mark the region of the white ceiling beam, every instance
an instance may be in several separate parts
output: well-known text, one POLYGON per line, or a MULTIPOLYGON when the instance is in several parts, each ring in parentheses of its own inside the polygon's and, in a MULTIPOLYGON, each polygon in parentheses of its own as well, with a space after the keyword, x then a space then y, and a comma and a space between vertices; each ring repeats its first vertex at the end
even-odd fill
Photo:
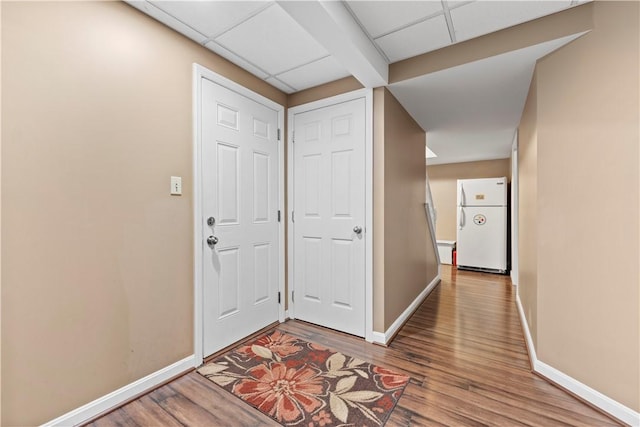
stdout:
POLYGON ((388 82, 388 65, 386 61, 373 45, 370 40, 342 3, 335 1, 299 1, 280 0, 276 2, 335 58, 365 87, 371 88, 375 87, 386 86, 388 82))

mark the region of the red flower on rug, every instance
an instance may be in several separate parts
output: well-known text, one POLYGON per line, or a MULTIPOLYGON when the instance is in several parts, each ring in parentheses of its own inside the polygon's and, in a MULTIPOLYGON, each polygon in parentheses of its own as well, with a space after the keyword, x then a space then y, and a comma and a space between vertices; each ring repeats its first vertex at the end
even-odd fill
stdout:
POLYGON ((249 378, 243 379, 234 386, 232 392, 241 398, 280 422, 297 423, 303 418, 305 413, 311 413, 325 405, 323 401, 315 397, 326 394, 327 383, 320 375, 320 371, 311 367, 305 367, 299 370, 287 368, 283 363, 275 362, 268 366, 264 364, 252 368, 247 371, 249 378))
POLYGON ((268 349, 273 353, 282 358, 296 353, 302 350, 302 347, 295 345, 296 341, 294 337, 282 333, 277 331, 269 335, 266 335, 257 340, 251 345, 247 345, 239 348, 238 352, 245 354, 251 357, 262 357, 255 354, 252 348, 256 345, 268 349))
POLYGON ((289 335, 276 330, 255 340, 249 344, 239 346, 200 368, 199 373, 269 416, 285 426, 322 427, 349 425, 358 426, 383 426, 408 383, 409 377, 386 368, 380 367, 289 335))
POLYGON ((372 371, 376 374, 375 378, 379 385, 385 389, 390 390, 394 390, 401 387, 405 386, 407 382, 407 378, 405 375, 399 374, 395 372, 388 369, 377 366, 376 365, 372 371))

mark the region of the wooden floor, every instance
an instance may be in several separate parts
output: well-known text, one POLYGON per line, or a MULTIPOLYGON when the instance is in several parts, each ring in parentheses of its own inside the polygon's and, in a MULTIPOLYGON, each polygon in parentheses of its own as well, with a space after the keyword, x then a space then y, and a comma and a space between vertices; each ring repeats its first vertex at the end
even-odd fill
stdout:
MULTIPOLYGON (((514 289, 506 276, 458 271, 444 266, 442 281, 401 330, 388 348, 367 343, 363 340, 298 321, 290 321, 278 326, 282 330, 306 340, 320 343, 349 355, 404 372, 411 376, 411 380, 386 426, 593 426, 619 425, 531 372, 514 297, 514 289)), ((93 422, 90 426, 270 426, 278 424, 196 373, 192 372, 93 422)))

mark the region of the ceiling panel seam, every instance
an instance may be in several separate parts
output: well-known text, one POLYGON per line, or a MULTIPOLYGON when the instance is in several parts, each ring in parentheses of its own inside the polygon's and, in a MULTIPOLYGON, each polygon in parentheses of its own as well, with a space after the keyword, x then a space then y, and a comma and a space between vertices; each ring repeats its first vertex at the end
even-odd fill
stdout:
POLYGON ((436 17, 443 15, 443 11, 439 11, 425 16, 416 20, 410 22, 386 32, 382 33, 374 39, 375 41, 391 34, 393 34, 411 27, 415 25, 429 20, 436 17))
POLYGON ((246 58, 238 54, 221 43, 218 42, 214 40, 208 40, 204 46, 206 47, 206 44, 212 43, 217 45, 229 52, 233 55, 249 64, 250 65, 262 72, 264 74, 268 76, 264 78, 265 80, 270 77, 276 77, 270 73, 246 58))
POLYGON ((267 3, 265 6, 252 12, 237 22, 226 29, 222 30, 208 38, 208 41, 215 41, 215 39, 220 37, 226 33, 230 31, 249 20, 261 13, 270 7, 271 7, 276 3, 267 3))
POLYGON ((272 75, 264 79, 265 81, 269 79, 273 79, 276 80, 281 84, 287 87, 292 90, 292 93, 298 91, 298 89, 283 81, 277 77, 272 75))
POLYGON ((387 85, 388 80, 388 62, 354 18, 343 2, 318 1, 304 2, 292 2, 284 0, 278 0, 277 4, 281 7, 313 38, 341 63, 343 67, 366 87, 374 87, 387 85))
MULTIPOLYGON (((207 36, 184 21, 176 17, 160 7, 148 1, 145 1, 146 5, 160 11, 179 23, 190 29, 196 33, 202 36, 202 38, 206 40, 207 36)), ((200 41, 200 44, 204 45, 204 43, 200 41)))
POLYGON ((479 0, 472 0, 464 2, 461 2, 457 4, 453 5, 449 5, 449 1, 447 0, 442 0, 447 2, 447 6, 449 10, 451 10, 456 9, 474 2, 479 0))
POLYGON ((317 62, 333 56, 331 54, 327 54, 327 55, 321 57, 301 64, 290 68, 286 70, 276 73, 278 74, 272 75, 275 77, 300 68, 317 62))
POLYGON ((452 44, 457 42, 457 39, 455 34, 455 30, 451 16, 448 4, 449 3, 445 0, 441 0, 443 8, 444 14, 445 19, 452 44))
POLYGON ((342 3, 346 9, 351 15, 364 34, 368 37, 371 43, 379 53, 383 57, 387 63, 391 62, 389 58, 375 41, 375 40, 365 27, 352 9, 346 1, 342 3))

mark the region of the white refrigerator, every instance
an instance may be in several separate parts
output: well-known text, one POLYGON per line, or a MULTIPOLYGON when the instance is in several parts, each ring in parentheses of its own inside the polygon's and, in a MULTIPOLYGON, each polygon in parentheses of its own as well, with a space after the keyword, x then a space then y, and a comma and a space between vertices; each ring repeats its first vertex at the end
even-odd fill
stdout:
POLYGON ((507 177, 496 178, 457 180, 457 268, 503 273, 507 273, 507 177))

